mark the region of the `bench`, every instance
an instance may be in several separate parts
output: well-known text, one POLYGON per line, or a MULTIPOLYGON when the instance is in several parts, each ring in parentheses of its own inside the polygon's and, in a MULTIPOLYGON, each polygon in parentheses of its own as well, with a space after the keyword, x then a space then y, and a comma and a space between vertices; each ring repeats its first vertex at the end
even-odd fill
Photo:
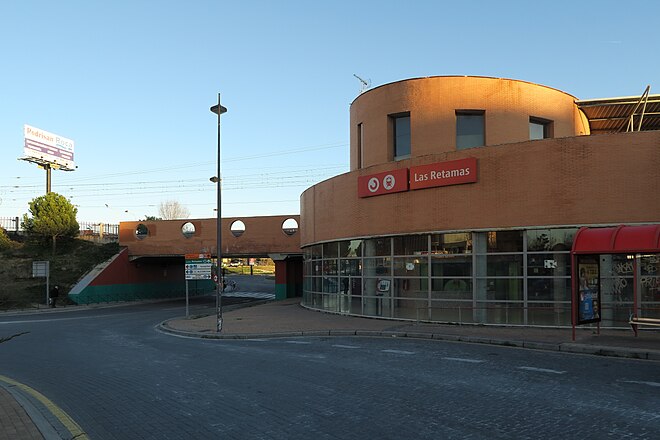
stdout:
POLYGON ((660 319, 652 318, 645 318, 639 317, 635 314, 631 314, 630 317, 629 322, 637 338, 638 334, 638 326, 642 325, 645 326, 649 326, 660 327, 660 319))

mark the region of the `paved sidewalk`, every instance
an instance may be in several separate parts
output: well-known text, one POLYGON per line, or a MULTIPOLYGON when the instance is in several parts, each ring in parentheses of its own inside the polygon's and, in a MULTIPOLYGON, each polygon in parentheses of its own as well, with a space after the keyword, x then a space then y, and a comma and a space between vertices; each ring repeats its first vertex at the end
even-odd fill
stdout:
POLYGON ((8 391, 0 386, 0 439, 17 440, 35 440, 44 438, 27 412, 8 391))
POLYGON ((660 330, 642 330, 637 338, 631 329, 602 330, 598 335, 595 328, 577 328, 576 340, 572 342, 572 329, 542 328, 435 324, 353 317, 308 310, 300 305, 300 297, 281 301, 264 303, 251 307, 245 307, 231 310, 223 309, 223 326, 221 334, 215 333, 216 317, 213 310, 208 310, 209 316, 200 316, 189 319, 179 318, 166 321, 158 327, 164 331, 192 337, 232 339, 305 336, 341 336, 352 335, 361 336, 406 337, 491 344, 526 348, 660 361, 660 330))

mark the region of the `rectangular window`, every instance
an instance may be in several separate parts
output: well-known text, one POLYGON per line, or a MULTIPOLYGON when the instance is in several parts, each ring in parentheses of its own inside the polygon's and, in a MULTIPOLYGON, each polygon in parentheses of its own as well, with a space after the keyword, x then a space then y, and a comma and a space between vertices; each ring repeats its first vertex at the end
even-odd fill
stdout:
POLYGON ((484 111, 456 111, 456 149, 463 149, 484 146, 485 144, 485 124, 484 111))
POLYGON ((361 169, 363 165, 363 127, 362 123, 361 123, 357 125, 357 169, 361 169))
POLYGON ((411 138, 410 115, 411 114, 407 113, 398 115, 390 116, 392 120, 394 154, 394 160, 399 160, 409 158, 411 153, 411 138))
POLYGON ((552 137, 552 121, 547 120, 539 118, 530 117, 529 126, 530 140, 537 140, 544 139, 552 137))

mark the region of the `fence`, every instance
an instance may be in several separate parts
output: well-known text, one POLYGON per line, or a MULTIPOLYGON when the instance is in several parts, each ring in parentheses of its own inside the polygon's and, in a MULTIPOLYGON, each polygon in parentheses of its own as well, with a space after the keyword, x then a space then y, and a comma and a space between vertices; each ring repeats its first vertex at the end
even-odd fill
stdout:
POLYGON ((20 217, 0 217, 0 227, 10 232, 18 232, 22 231, 20 217))
MULTIPOLYGON (((119 225, 96 222, 79 222, 80 230, 79 237, 85 239, 92 239, 117 240, 119 233, 119 225)), ((20 217, 0 217, 0 228, 2 228, 9 232, 18 233, 22 233, 23 231, 20 217)))

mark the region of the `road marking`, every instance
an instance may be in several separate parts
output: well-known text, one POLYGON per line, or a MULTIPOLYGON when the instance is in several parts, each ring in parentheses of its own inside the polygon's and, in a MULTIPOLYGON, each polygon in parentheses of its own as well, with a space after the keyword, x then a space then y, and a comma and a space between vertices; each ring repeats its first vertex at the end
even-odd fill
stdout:
POLYGON ((307 341, 299 341, 293 340, 289 340, 284 342, 294 344, 311 344, 311 342, 307 341))
POLYGON ((222 296, 225 297, 246 298, 265 299, 274 300, 276 296, 274 293, 259 292, 253 291, 242 291, 227 291, 223 292, 222 296))
POLYGON ((415 354, 415 352, 400 350, 388 349, 384 349, 386 350, 380 350, 384 353, 401 354, 407 355, 411 355, 415 354))
POLYGON ((66 428, 71 434, 73 439, 82 440, 89 440, 89 438, 79 425, 65 412, 42 394, 30 387, 7 377, 0 375, 0 380, 8 384, 16 387, 29 394, 45 406, 47 410, 57 418, 66 428))
POLYGON ((640 384, 656 387, 660 387, 660 383, 656 382, 644 381, 634 381, 624 380, 626 381, 621 381, 625 383, 640 384))
POLYGON ((564 371, 549 369, 533 367, 525 366, 521 366, 523 367, 516 367, 519 369, 529 371, 539 372, 557 374, 564 374, 567 372, 565 371, 564 371))
POLYGON ((357 346, 347 345, 336 344, 331 346, 337 348, 352 349, 358 349, 361 347, 357 346))
POLYGON ((459 362, 474 363, 481 363, 485 362, 484 360, 472 359, 464 358, 444 357, 441 359, 446 360, 455 361, 459 362))

